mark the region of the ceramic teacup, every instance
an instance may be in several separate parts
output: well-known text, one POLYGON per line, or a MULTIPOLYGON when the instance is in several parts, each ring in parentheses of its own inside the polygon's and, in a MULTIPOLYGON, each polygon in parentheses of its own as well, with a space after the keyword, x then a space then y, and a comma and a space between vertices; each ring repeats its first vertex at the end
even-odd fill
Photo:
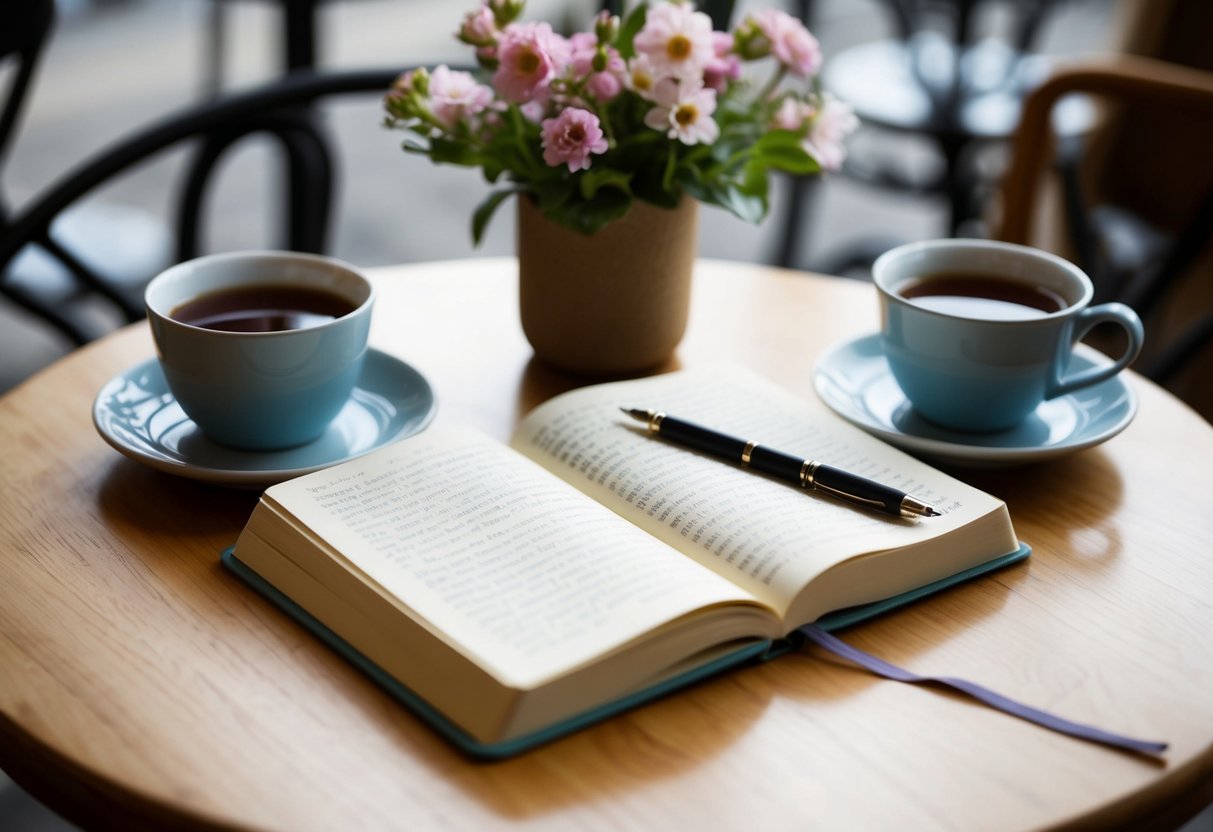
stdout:
POLYGON ((328 257, 288 252, 237 252, 202 257, 175 265, 155 277, 146 288, 145 302, 159 360, 167 385, 185 413, 210 439, 235 448, 258 451, 275 450, 302 445, 318 438, 346 403, 360 375, 366 353, 374 290, 366 278, 350 265, 328 257), (262 307, 312 303, 313 296, 332 306, 314 311, 267 310, 262 307), (259 310, 267 316, 259 323, 230 323, 226 318, 256 319, 259 310), (233 331, 230 327, 260 328, 265 331, 233 331))
POLYGON ((883 348, 893 376, 918 414, 938 425, 962 431, 993 432, 1014 427, 1045 401, 1108 379, 1129 365, 1139 353, 1143 339, 1142 324, 1134 311, 1121 303, 1090 305, 1094 290, 1088 277, 1075 265, 1055 255, 1028 247, 983 240, 945 239, 906 244, 886 252, 874 263, 873 274, 881 305, 883 348), (1067 370, 1075 346, 1097 323, 1119 324, 1127 335, 1127 345, 1120 358, 1073 374, 1067 370))

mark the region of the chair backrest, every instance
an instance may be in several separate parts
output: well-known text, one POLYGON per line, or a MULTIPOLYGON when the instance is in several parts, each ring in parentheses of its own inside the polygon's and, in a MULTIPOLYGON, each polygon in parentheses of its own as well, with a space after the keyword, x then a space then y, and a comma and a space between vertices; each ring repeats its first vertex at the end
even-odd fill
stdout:
MULTIPOLYGON (((1091 95, 1117 103, 1163 102, 1193 117, 1208 118, 1213 114, 1213 73, 1137 56, 1119 55, 1061 67, 1025 101, 1020 123, 1013 138, 1010 164, 1002 186, 1001 222, 997 237, 1010 242, 1027 242, 1031 233, 1031 222, 1039 197, 1042 175, 1052 163, 1052 142, 1051 117, 1054 109, 1062 99, 1071 94, 1091 95)), ((1155 152, 1164 152, 1167 136, 1160 136, 1155 152)))
MULTIPOLYGON (((22 0, 8 4, 3 13, 3 24, 0 28, 0 65, 11 61, 15 63, 15 68, 0 109, 0 168, 3 164, 6 153, 13 139, 30 84, 54 21, 54 0, 22 0)), ((0 221, 4 215, 0 207, 0 221)))
MULTIPOLYGON (((1166 244, 1146 258, 1141 268, 1102 299, 1124 301, 1138 310, 1147 326, 1147 348, 1136 368, 1159 381, 1168 382, 1206 351, 1213 338, 1213 183, 1213 168, 1206 153, 1175 153, 1169 134, 1157 131, 1150 152, 1153 162, 1166 161, 1176 174, 1168 179, 1184 184, 1183 192, 1175 192, 1175 201, 1183 203, 1182 219, 1170 223, 1160 233, 1166 244)), ((1029 245, 1036 240, 1033 224, 1042 201, 1045 173, 1054 165, 1052 113, 1060 101, 1073 93, 1092 96, 1122 108, 1121 113, 1108 119, 1109 129, 1131 122, 1142 105, 1163 106, 1189 123, 1213 129, 1213 73, 1140 56, 1119 55, 1072 65, 1058 71, 1027 98, 1018 130, 1013 138, 1010 165, 1003 180, 1001 210, 996 238, 1029 245)), ((1147 226, 1155 213, 1150 205, 1117 204, 1118 212, 1141 211, 1139 226, 1147 226)), ((1070 226, 1088 222, 1094 206, 1087 206, 1086 217, 1074 215, 1083 198, 1069 194, 1070 226)), ((1104 176, 1116 176, 1117 169, 1133 167, 1134 158, 1122 158, 1117 165, 1103 164, 1104 176)), ((1123 189, 1100 188, 1107 198, 1123 197, 1123 189)), ((1110 247, 1119 241, 1105 238, 1089 248, 1110 247)), ((1208 390, 1208 368, 1200 368, 1204 377, 1197 385, 1208 390)), ((1121 222, 1119 232, 1131 227, 1121 222)))
MULTIPOLYGON (((73 253, 56 244, 50 229, 56 218, 98 188, 169 149, 189 143, 197 145, 185 182, 177 198, 176 261, 196 256, 203 225, 202 206, 218 162, 239 140, 256 133, 276 138, 293 171, 288 202, 290 229, 289 249, 320 252, 324 249, 333 185, 328 145, 310 105, 334 96, 356 93, 386 93, 400 69, 311 73, 301 72, 240 94, 188 108, 132 134, 78 165, 12 217, 0 230, 0 291, 13 295, 6 283, 7 266, 26 245, 36 245, 64 265, 85 289, 110 301, 131 321, 143 316, 141 300, 111 285, 73 253)), ((50 322, 78 343, 89 338, 63 310, 22 292, 12 299, 50 322)))

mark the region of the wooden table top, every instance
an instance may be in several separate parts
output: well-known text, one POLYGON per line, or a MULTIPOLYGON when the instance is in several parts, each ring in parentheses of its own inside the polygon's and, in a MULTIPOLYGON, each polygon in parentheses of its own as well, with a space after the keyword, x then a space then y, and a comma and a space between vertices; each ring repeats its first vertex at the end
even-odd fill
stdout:
MULTIPOLYGON (((861 828, 1004 829, 1180 821, 1213 798, 1213 427, 1151 382, 1129 375, 1141 407, 1133 424, 1107 444, 1050 463, 1008 471, 959 472, 1007 501, 1019 536, 1035 547, 1030 561, 846 632, 846 640, 919 673, 962 676, 1076 720, 1172 744, 1160 761, 1069 739, 941 692, 884 681, 812 651, 725 675, 509 761, 479 764, 461 756, 350 666, 220 568, 217 554, 234 541, 257 497, 152 471, 112 451, 90 425, 91 401, 106 379, 153 354, 147 328, 137 324, 74 353, 0 400, 0 768, 77 822, 291 829, 415 828, 861 828)), ((422 370, 436 389, 440 422, 473 424, 504 440, 522 412, 576 382, 532 362, 518 323, 514 260, 489 259, 381 269, 373 342, 422 370)), ((690 330, 675 362, 687 366, 724 359, 746 364, 809 398, 813 360, 830 343, 877 328, 873 290, 861 284, 747 265, 705 262, 698 265, 690 330)))

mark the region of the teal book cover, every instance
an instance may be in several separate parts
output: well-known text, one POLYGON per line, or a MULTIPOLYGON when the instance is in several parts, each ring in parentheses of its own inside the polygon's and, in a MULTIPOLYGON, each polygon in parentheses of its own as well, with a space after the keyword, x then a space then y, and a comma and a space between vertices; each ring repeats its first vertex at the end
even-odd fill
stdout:
MULTIPOLYGON (((380 668, 239 560, 230 547, 222 553, 221 560, 227 569, 345 658, 413 712, 439 734, 469 756, 484 759, 500 759, 518 754, 733 668, 769 660, 799 648, 790 640, 755 642, 680 675, 524 736, 497 743, 483 743, 472 738, 430 704, 380 668)), ((891 598, 830 613, 815 622, 821 629, 834 632, 894 610, 964 582, 1024 560, 1030 555, 1030 548, 1022 543, 1019 549, 985 563, 891 598)))

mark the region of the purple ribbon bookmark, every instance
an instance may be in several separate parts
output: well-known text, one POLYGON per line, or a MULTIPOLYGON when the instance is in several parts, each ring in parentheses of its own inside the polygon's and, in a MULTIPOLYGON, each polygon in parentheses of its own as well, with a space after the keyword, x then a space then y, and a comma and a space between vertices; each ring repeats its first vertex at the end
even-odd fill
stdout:
POLYGON ((949 687, 1004 712, 1057 732, 1090 741, 1147 754, 1159 754, 1167 749, 1168 743, 1139 740, 1111 733, 1095 727, 1073 722, 1035 708, 1014 701, 1002 695, 965 680, 951 677, 924 677, 905 670, 845 643, 815 625, 810 624, 800 627, 797 631, 816 644, 835 655, 888 679, 912 684, 933 683, 949 687))

